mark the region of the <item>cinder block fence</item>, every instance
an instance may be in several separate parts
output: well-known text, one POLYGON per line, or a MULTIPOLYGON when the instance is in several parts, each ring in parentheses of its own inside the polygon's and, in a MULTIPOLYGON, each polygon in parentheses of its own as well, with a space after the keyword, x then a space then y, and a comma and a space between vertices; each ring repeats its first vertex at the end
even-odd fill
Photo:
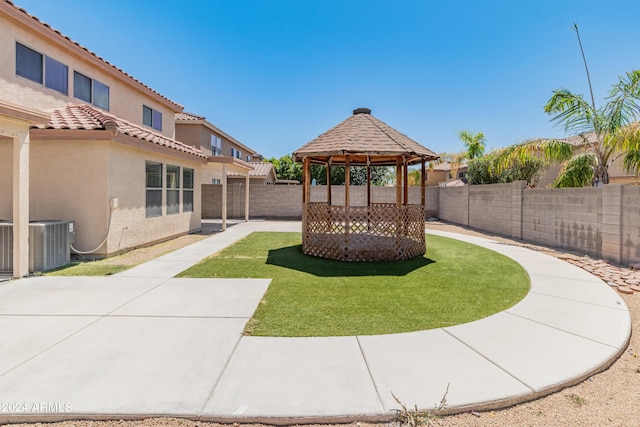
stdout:
MULTIPOLYGON (((610 185, 594 188, 548 189, 527 189, 525 183, 521 181, 507 184, 455 187, 427 187, 426 202, 427 216, 436 216, 447 221, 480 230, 525 241, 569 250, 608 260, 623 265, 640 262, 640 187, 633 185, 610 185)), ((302 186, 291 186, 254 185, 250 187, 250 218, 301 218, 302 186)), ((221 218, 221 185, 203 185, 202 218, 221 218)), ((228 218, 244 217, 244 187, 240 184, 228 185, 228 218)), ((386 187, 372 187, 372 202, 394 202, 396 189, 386 187)), ((351 205, 365 205, 366 187, 351 187, 351 205)), ((311 193, 311 201, 325 201, 327 196, 326 186, 313 186, 311 193)), ((333 204, 341 204, 344 200, 344 187, 334 186, 331 191, 333 204)), ((410 203, 420 203, 420 187, 411 187, 409 191, 410 203)))

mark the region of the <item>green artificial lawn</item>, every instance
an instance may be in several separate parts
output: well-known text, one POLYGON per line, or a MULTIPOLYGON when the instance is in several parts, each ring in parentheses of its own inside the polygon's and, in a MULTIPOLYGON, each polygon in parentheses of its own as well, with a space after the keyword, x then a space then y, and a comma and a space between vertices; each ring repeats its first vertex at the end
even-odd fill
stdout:
POLYGON ((529 289, 529 279, 525 271, 511 259, 492 251, 456 240, 432 235, 427 236, 427 252, 425 256, 402 261, 350 263, 308 256, 301 253, 301 233, 256 232, 224 250, 181 273, 179 277, 270 278, 272 282, 245 330, 245 334, 260 336, 339 336, 385 334, 439 328, 477 320, 511 307, 525 296, 529 289))
POLYGON ((44 275, 63 276, 108 276, 123 271, 132 267, 132 265, 113 265, 101 263, 100 261, 93 261, 91 262, 73 262, 62 267, 45 272, 44 275))

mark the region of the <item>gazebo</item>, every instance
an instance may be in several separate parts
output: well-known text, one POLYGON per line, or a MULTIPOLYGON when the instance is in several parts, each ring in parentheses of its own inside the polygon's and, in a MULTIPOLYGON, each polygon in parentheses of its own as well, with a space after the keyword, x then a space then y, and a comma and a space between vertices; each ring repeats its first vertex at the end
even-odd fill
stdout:
POLYGON ((374 261, 403 260, 422 255, 426 252, 425 232, 425 162, 439 158, 437 154, 372 116, 369 108, 358 108, 344 121, 303 146, 293 153, 295 160, 303 163, 302 249, 305 254, 344 261, 374 261), (395 201, 371 202, 371 166, 393 166, 396 172, 395 189, 395 201), (366 200, 358 206, 352 205, 350 197, 350 170, 352 166, 366 166, 366 200), (327 192, 325 201, 311 201, 311 165, 326 165, 327 192), (408 166, 421 164, 421 204, 409 204, 408 177, 408 166), (345 167, 344 200, 332 200, 331 167, 345 167))

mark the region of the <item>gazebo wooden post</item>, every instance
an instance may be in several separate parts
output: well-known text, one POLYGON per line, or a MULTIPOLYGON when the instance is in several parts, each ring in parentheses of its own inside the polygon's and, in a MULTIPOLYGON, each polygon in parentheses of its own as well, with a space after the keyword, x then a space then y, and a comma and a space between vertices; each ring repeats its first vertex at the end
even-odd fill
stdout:
POLYGON ((304 157, 303 160, 303 205, 306 210, 306 206, 309 202, 310 196, 310 161, 309 157, 304 157))
POLYGON ((331 232, 333 220, 332 213, 332 193, 331 176, 331 172, 332 156, 330 156, 327 162, 326 167, 326 175, 327 197, 327 207, 326 228, 326 232, 331 232))
POLYGON ((349 209, 350 207, 350 156, 346 154, 345 159, 345 211, 346 215, 345 224, 345 235, 346 247, 349 247, 350 221, 349 209))
POLYGON ((403 157, 403 205, 407 205, 408 203, 408 163, 406 157, 403 157))
POLYGON ((370 160, 370 156, 367 155, 366 174, 367 185, 366 189, 367 191, 366 198, 367 206, 371 206, 371 179, 370 160))
POLYGON ((331 169, 332 157, 329 157, 329 159, 326 166, 326 172, 327 198, 327 202, 330 207, 332 205, 331 190, 331 169))
POLYGON ((426 212, 426 167, 425 160, 426 159, 422 158, 421 163, 421 204, 423 208, 426 212))
POLYGON ((402 189, 401 182, 402 177, 401 158, 397 156, 396 161, 396 180, 395 184, 396 188, 396 204, 398 208, 401 206, 402 189))
POLYGON ((366 214, 367 220, 367 230, 371 230, 370 223, 370 219, 372 214, 371 211, 371 178, 370 161, 370 157, 368 154, 366 157, 366 196, 367 216, 366 214))

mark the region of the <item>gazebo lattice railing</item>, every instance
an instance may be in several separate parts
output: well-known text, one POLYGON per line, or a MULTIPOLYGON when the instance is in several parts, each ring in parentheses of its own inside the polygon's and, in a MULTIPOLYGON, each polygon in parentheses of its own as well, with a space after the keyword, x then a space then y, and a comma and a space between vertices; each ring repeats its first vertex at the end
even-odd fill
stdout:
POLYGON ((398 206, 393 203, 384 203, 367 206, 332 206, 325 202, 309 203, 303 209, 303 252, 308 255, 345 261, 379 261, 408 259, 424 254, 426 245, 425 239, 424 210, 421 205, 408 205, 398 206))

